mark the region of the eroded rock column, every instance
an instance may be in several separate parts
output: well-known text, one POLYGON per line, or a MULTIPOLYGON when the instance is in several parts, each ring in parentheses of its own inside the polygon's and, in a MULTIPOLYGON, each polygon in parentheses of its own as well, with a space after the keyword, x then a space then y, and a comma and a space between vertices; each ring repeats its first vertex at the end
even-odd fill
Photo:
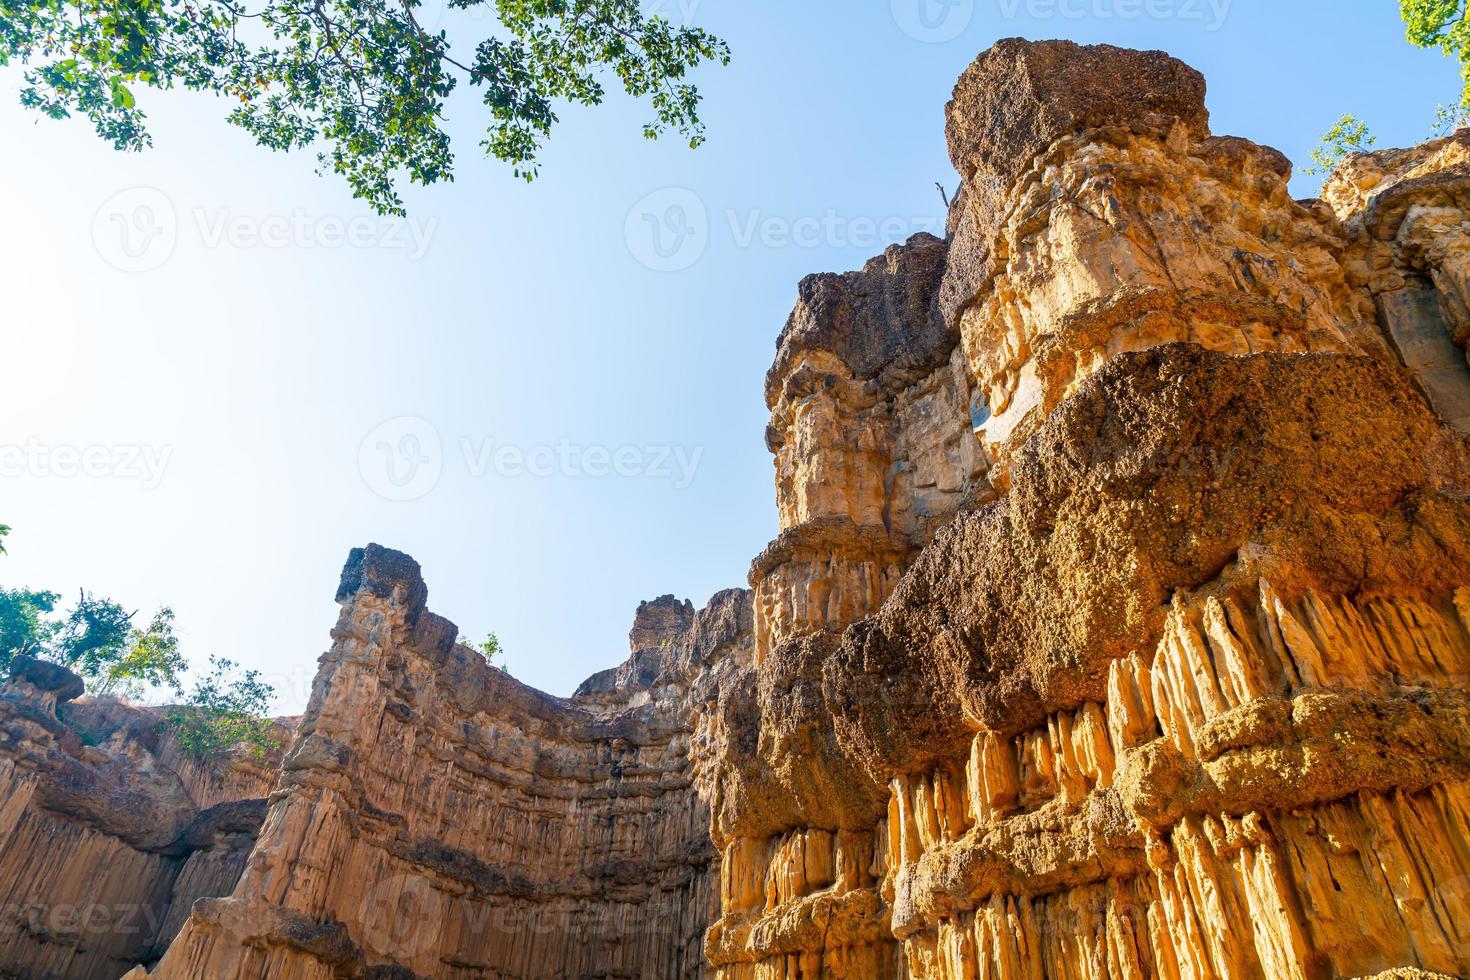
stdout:
POLYGON ((419 567, 408 556, 375 546, 353 552, 339 590, 342 611, 294 749, 284 765, 264 829, 244 875, 231 897, 201 902, 153 973, 154 978, 511 978, 694 978, 704 975, 703 936, 717 900, 718 856, 709 843, 709 808, 696 787, 698 773, 690 706, 714 699, 722 662, 751 658, 749 596, 742 592, 721 593, 704 612, 662 599, 634 628, 634 657, 609 677, 594 678, 574 700, 557 699, 523 686, 456 641, 455 625, 428 611, 419 567))
MULTIPOLYGON (((885 302, 904 322, 894 335, 957 338, 956 379, 964 379, 987 492, 964 494, 929 533, 907 538, 873 610, 803 585, 840 613, 817 616, 790 599, 758 607, 762 652, 749 693, 723 695, 714 840, 724 849, 720 917, 707 949, 720 976, 745 980, 832 977, 1357 977, 1403 967, 1458 975, 1470 968, 1467 816, 1470 539, 1466 452, 1453 405, 1432 388, 1383 311, 1394 290, 1426 282, 1451 342, 1456 330, 1457 143, 1365 162, 1386 171, 1358 201, 1293 202, 1288 161, 1269 148, 1209 134, 1200 75, 1161 54, 1006 40, 964 74, 948 109, 950 150, 962 179, 933 308, 885 302)), ((783 528, 820 528, 821 554, 873 548, 869 516, 889 505, 877 479, 903 441, 896 427, 872 428, 843 380, 866 347, 862 310, 884 291, 872 284, 793 318, 833 326, 806 358, 778 355, 772 418, 783 528), (806 458, 853 492, 797 477, 806 458)), ((757 597, 787 596, 800 551, 793 540, 754 567, 757 597)), ((898 269, 909 252, 892 250, 860 276, 898 269)))

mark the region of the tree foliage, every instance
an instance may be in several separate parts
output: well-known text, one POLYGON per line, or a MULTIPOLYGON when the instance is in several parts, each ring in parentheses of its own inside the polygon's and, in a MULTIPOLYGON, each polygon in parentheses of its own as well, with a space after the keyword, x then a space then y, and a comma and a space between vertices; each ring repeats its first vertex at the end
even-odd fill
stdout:
POLYGON ((224 658, 210 657, 211 670, 187 692, 181 691, 182 703, 168 708, 166 722, 184 755, 203 763, 214 763, 230 751, 244 751, 259 759, 280 747, 274 724, 267 716, 273 696, 272 688, 253 670, 239 672, 236 663, 224 658))
POLYGON ((404 213, 395 182, 403 174, 419 185, 452 179, 453 156, 444 126, 446 99, 461 82, 477 90, 488 120, 481 146, 528 181, 538 173, 537 155, 558 119, 558 104, 599 105, 610 76, 631 96, 647 100, 653 113, 643 132, 651 139, 673 129, 695 147, 705 140, 698 92, 687 76, 704 61, 729 63, 728 45, 708 32, 644 13, 638 0, 444 0, 451 9, 493 10, 501 29, 465 48, 453 48, 446 31, 424 26, 422 0, 0 0, 0 65, 23 64, 22 103, 56 119, 79 113, 119 150, 138 150, 152 144, 137 94, 144 88, 183 88, 222 95, 234 105, 227 117, 267 148, 284 151, 319 146, 318 167, 344 176, 354 193, 382 213, 404 213))
POLYGON ((77 603, 61 622, 52 642, 51 651, 54 658, 90 681, 105 677, 111 668, 126 657, 134 613, 127 611, 115 601, 89 594, 82 589, 77 603))
POLYGON ((1377 142, 1363 121, 1350 114, 1344 116, 1323 136, 1319 145, 1311 154, 1316 166, 1307 169, 1306 173, 1326 175, 1330 174, 1344 158, 1354 153, 1369 151, 1377 142))
POLYGON ((1437 108, 1428 136, 1430 139, 1448 136, 1470 123, 1470 109, 1461 104, 1449 105, 1440 104, 1437 108))
POLYGON ((47 618, 54 612, 59 597, 56 593, 19 588, 11 589, 0 589, 0 669, 6 669, 16 656, 46 656, 58 625, 47 618))
POLYGON ((485 640, 476 647, 489 664, 505 673, 509 673, 507 655, 496 633, 490 631, 485 640))
POLYGON ((189 669, 174 631, 174 612, 165 606, 157 612, 146 628, 131 628, 128 638, 119 655, 104 663, 99 663, 88 678, 88 691, 96 696, 120 696, 137 697, 151 689, 161 688, 180 689, 180 675, 189 669))
POLYGON ((1405 24, 1408 41, 1420 47, 1436 49, 1460 63, 1463 83, 1460 104, 1470 108, 1470 22, 1467 22, 1465 0, 1400 0, 1400 13, 1405 24))
POLYGON ((59 662, 82 677, 91 695, 139 697, 151 690, 178 688, 178 676, 188 668, 173 631, 174 613, 166 607, 159 610, 145 628, 133 627, 132 616, 117 603, 82 591, 76 605, 62 617, 56 615, 59 596, 53 592, 17 588, 0 590, 0 671, 19 655, 59 662))
POLYGON ((3 539, 9 534, 11 530, 10 526, 6 525, 0 524, 0 555, 7 554, 3 539))
POLYGON ((132 626, 132 616, 119 603, 81 591, 76 605, 64 615, 57 617, 58 594, 15 587, 0 590, 0 672, 17 656, 25 655, 64 664, 82 677, 90 695, 140 697, 151 692, 168 691, 181 702, 166 710, 164 721, 186 755, 206 764, 232 750, 241 750, 258 757, 277 749, 279 742, 273 722, 267 717, 274 693, 256 671, 239 672, 233 661, 210 657, 211 671, 187 690, 181 678, 190 670, 175 632, 175 612, 163 606, 144 627, 132 626))

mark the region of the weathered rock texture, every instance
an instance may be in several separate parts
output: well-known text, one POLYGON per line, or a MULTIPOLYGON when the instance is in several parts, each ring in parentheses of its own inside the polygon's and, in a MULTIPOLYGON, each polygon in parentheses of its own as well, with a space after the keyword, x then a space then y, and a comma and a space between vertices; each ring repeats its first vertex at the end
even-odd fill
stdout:
POLYGON ((285 761, 263 830, 239 885, 229 897, 201 902, 151 976, 158 978, 374 977, 675 978, 703 976, 703 934, 716 909, 719 860, 709 843, 709 810, 700 791, 703 743, 698 716, 718 698, 721 680, 752 658, 750 598, 742 591, 721 592, 701 613, 668 597, 641 608, 631 635, 632 657, 624 667, 595 677, 570 701, 529 690, 456 640, 457 627, 426 609, 427 589, 412 558, 374 546, 353 553, 339 590, 342 612, 294 746, 285 761))
POLYGON ((855 275, 806 283, 767 385, 784 535, 754 567, 759 658, 750 682, 721 693, 713 839, 723 852, 721 914, 706 948, 720 978, 1357 977, 1397 968, 1470 973, 1470 507, 1466 501, 1465 311, 1465 137, 1353 160, 1319 203, 1291 200, 1288 161, 1271 149, 1209 134, 1201 76, 1162 54, 1006 40, 966 71, 948 108, 950 152, 963 180, 946 243, 917 239, 855 275), (907 424, 904 389, 884 384, 887 363, 930 379, 925 426, 907 424), (903 481, 906 463, 927 458, 938 479, 912 481, 953 491, 916 496, 903 481))
POLYGON ((196 898, 229 894, 237 882, 265 815, 265 799, 281 759, 232 758, 204 767, 180 755, 177 745, 160 729, 158 714, 110 700, 82 699, 82 681, 62 667, 19 657, 0 693, 0 976, 44 980, 70 978, 113 980, 137 962, 154 959, 174 937, 196 898))
POLYGON ((982 55, 961 79, 948 109, 950 153, 962 179, 945 240, 919 235, 853 273, 805 279, 765 384, 781 534, 751 566, 751 592, 721 592, 704 611, 668 596, 639 607, 628 660, 561 700, 526 689, 456 642, 454 625, 429 612, 417 564, 378 546, 354 553, 342 578, 342 618, 245 871, 229 897, 201 899, 150 976, 167 980, 717 977, 721 980, 1402 977, 1470 974, 1470 451, 1461 432, 1470 422, 1469 135, 1351 159, 1317 202, 1290 198, 1290 164, 1275 150, 1209 132, 1200 75, 1163 54, 1010 40, 982 55))

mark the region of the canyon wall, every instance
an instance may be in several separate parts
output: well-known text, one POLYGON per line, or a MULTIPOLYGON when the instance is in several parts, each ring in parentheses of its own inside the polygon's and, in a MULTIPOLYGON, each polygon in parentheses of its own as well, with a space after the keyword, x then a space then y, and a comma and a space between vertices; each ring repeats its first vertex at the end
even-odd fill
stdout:
MULTIPOLYGON (((747 590, 718 593, 702 611, 666 595, 638 608, 626 663, 591 677, 567 700, 529 690, 458 641, 455 625, 428 610, 425 580, 412 558, 374 545, 352 552, 337 595, 342 610, 296 738, 271 782, 258 835, 181 810, 161 818, 152 765, 116 738, 95 758, 57 719, 55 681, 11 680, 2 777, 11 780, 0 881, 55 901, 107 867, 96 888, 164 902, 166 926, 144 942, 97 944, 34 975, 87 978, 137 962, 129 980, 344 980, 622 978, 753 980, 1178 979, 1470 975, 1470 266, 1470 134, 1348 159, 1316 201, 1294 201, 1280 152, 1210 131, 1202 76, 1163 53, 1007 40, 982 55, 962 76, 946 111, 949 153, 961 179, 944 240, 921 234, 850 273, 804 279, 765 384, 780 534, 752 563, 747 590), (105 820, 69 780, 75 760, 112 775, 118 794, 105 820), (26 855, 54 865, 36 877, 26 855)), ((27 937, 29 963, 57 942, 27 937)))
POLYGON ((718 899, 719 857, 709 845, 701 712, 718 700, 720 685, 752 657, 752 611, 748 592, 721 592, 699 613, 667 596, 641 608, 631 634, 632 655, 626 665, 593 677, 568 701, 527 688, 457 641, 457 627, 426 609, 427 590, 417 564, 405 555, 373 546, 352 553, 338 594, 343 609, 294 745, 284 761, 260 838, 232 895, 198 902, 178 938, 148 976, 169 980, 209 978, 692 978, 704 976, 703 939, 718 899))
POLYGON ((754 566, 758 657, 749 682, 721 696, 713 839, 724 856, 720 913, 706 944, 717 977, 733 980, 829 978, 1356 977, 1399 968, 1470 974, 1470 508, 1466 501, 1466 211, 1467 135, 1350 160, 1317 202, 1290 198, 1290 164, 1275 150, 1209 132, 1202 77, 1164 54, 1005 40, 965 72, 947 109, 950 154, 962 180, 945 242, 919 236, 854 275, 807 280, 766 384, 783 535, 754 566))
MULTIPOLYGON (((28 980, 113 980, 138 962, 154 959, 177 933, 197 897, 227 895, 237 883, 265 815, 265 800, 281 757, 233 756, 203 764, 184 755, 160 725, 159 714, 109 699, 82 699, 83 682, 63 667, 22 657, 12 662, 10 679, 0 688, 0 976, 28 980)), ((289 737, 289 724, 278 725, 282 739, 289 737)))

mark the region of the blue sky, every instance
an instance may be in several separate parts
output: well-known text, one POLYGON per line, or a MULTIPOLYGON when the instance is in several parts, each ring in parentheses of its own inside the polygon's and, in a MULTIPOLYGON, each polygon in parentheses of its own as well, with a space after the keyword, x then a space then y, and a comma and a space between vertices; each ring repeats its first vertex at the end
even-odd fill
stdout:
MULTIPOLYGON (((496 629, 518 677, 559 695, 626 654, 626 632, 637 601, 671 591, 702 604, 714 590, 744 584, 749 561, 777 531, 761 383, 802 274, 854 268, 889 242, 940 226, 936 181, 955 186, 943 139, 943 106, 960 71, 996 38, 1019 35, 1166 49, 1207 74, 1214 130, 1277 146, 1301 166, 1319 135, 1348 110, 1367 119, 1384 147, 1422 140, 1437 104, 1456 98, 1456 67, 1404 43, 1394 3, 1313 0, 930 0, 924 19, 913 0, 786 3, 664 0, 664 8, 728 38, 735 62, 701 75, 711 140, 701 151, 640 138, 646 109, 620 97, 598 110, 566 110, 533 186, 477 155, 478 111, 472 95, 450 104, 459 153, 457 182, 405 192, 409 220, 376 220, 335 179, 314 177, 309 157, 266 154, 222 121, 223 104, 185 94, 138 93, 152 117, 155 150, 119 156, 81 123, 39 120, 16 106, 17 71, 0 75, 0 183, 10 191, 0 261, 8 328, 0 403, 0 520, 15 527, 0 584, 107 593, 144 612, 169 603, 192 659, 219 654, 261 669, 279 686, 281 710, 299 711, 336 614, 332 593, 348 548, 372 540, 410 552, 424 565, 432 606, 474 639, 496 629)), ((486 26, 459 12, 445 18, 454 31, 486 26)), ((1317 180, 1298 176, 1295 190, 1309 197, 1317 180)))

